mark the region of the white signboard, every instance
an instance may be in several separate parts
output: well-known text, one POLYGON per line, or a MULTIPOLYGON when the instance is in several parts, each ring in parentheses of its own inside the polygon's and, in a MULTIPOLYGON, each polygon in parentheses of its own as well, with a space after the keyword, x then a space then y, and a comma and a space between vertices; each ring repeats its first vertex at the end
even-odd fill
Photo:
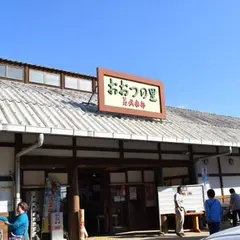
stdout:
POLYGON ((117 72, 100 68, 98 68, 98 99, 99 111, 108 112, 138 116, 165 119, 166 117, 166 112, 164 100, 164 92, 163 85, 161 81, 156 81, 127 74, 117 72))
POLYGON ((54 240, 63 240, 63 234, 64 236, 63 227, 63 213, 61 212, 57 212, 55 213, 51 213, 51 239, 54 240))
MULTIPOLYGON (((183 188, 183 201, 184 207, 186 211, 192 211, 201 212, 205 210, 204 205, 205 200, 204 187, 203 185, 188 185, 183 188)), ((159 209, 159 213, 160 215, 169 214, 175 214, 175 210, 174 195, 176 194, 178 186, 172 186, 168 187, 158 187, 158 195, 159 209)))
POLYGON ((108 76, 104 76, 104 79, 105 105, 109 106, 125 108, 145 111, 152 112, 161 112, 160 105, 159 100, 160 102, 159 95, 159 87, 155 86, 151 86, 146 84, 134 82, 113 77, 108 76))

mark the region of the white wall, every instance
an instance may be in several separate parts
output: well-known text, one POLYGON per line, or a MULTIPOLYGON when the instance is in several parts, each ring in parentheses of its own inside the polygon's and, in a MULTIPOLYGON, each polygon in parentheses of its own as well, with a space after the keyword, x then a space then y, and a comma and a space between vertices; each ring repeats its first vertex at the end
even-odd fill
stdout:
MULTIPOLYGON (((218 167, 217 158, 205 158, 202 160, 197 161, 196 166, 195 165, 198 174, 201 174, 202 173, 202 169, 206 167, 207 169, 208 174, 218 174, 219 172, 218 167), (205 159, 208 160, 208 164, 205 164, 204 161, 205 159)), ((193 156, 197 158, 200 157, 202 157, 198 155, 193 156)))
MULTIPOLYGON (((0 176, 9 176, 9 175, 10 170, 13 174, 14 172, 14 148, 12 147, 0 147, 0 176)), ((12 133, 0 132, 0 142, 14 143, 15 139, 14 134, 12 133)))
MULTIPOLYGON (((230 157, 232 156, 222 156, 220 159, 222 171, 223 174, 239 174, 240 172, 240 157, 238 156, 230 157), (229 162, 229 158, 233 160, 233 164, 232 166, 229 162)), ((229 195, 229 190, 230 188, 234 188, 236 191, 236 192, 240 194, 240 176, 223 176, 223 187, 224 195, 229 195)))
POLYGON ((163 177, 174 177, 186 175, 187 177, 188 173, 188 168, 186 167, 180 167, 174 168, 174 167, 172 168, 163 168, 163 177))
POLYGON ((14 172, 14 148, 6 147, 0 147, 0 176, 9 176, 9 175, 10 170, 13 174, 14 172))

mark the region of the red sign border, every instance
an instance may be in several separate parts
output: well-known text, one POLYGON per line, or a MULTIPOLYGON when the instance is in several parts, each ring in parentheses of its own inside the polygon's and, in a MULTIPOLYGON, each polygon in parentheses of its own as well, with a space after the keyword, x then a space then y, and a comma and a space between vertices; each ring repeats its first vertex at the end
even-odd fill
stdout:
POLYGON ((134 75, 127 74, 114 71, 98 67, 97 69, 98 91, 98 105, 99 111, 103 112, 118 113, 126 115, 132 115, 150 118, 165 119, 166 117, 166 111, 164 95, 164 89, 163 84, 161 81, 148 79, 148 78, 139 77, 134 75), (146 84, 159 88, 159 92, 160 106, 161 112, 159 113, 132 109, 128 109, 123 107, 117 107, 109 106, 105 105, 104 98, 105 100, 104 91, 104 76, 109 76, 117 78, 123 79, 134 82, 146 84))

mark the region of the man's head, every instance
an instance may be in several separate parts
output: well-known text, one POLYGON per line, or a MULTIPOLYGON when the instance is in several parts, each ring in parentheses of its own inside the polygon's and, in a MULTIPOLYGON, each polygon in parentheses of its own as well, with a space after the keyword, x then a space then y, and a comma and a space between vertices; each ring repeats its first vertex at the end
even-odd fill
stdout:
POLYGON ((28 205, 24 202, 20 202, 17 207, 17 211, 19 214, 26 213, 28 210, 28 205))
POLYGON ((229 190, 230 194, 234 194, 235 192, 236 191, 232 188, 229 190))
POLYGON ((177 193, 182 194, 182 186, 179 186, 177 189, 177 193))
POLYGON ((213 189, 209 189, 207 192, 207 195, 209 199, 213 199, 215 196, 215 191, 213 189))

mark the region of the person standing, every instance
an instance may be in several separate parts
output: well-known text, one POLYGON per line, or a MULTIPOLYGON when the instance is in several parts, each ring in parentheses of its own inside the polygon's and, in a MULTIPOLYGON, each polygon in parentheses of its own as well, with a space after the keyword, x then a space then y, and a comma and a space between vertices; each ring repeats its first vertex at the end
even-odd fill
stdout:
POLYGON ((229 191, 231 195, 230 198, 230 210, 232 211, 233 215, 233 227, 237 226, 238 218, 239 217, 240 219, 240 197, 235 191, 232 187, 229 191))
POLYGON ((184 235, 184 230, 183 228, 185 215, 185 211, 183 203, 182 191, 182 187, 180 185, 177 189, 177 193, 174 196, 175 209, 176 217, 176 233, 179 237, 183 237, 184 235))
POLYGON ((28 209, 28 205, 24 202, 20 202, 17 207, 17 211, 18 215, 11 218, 10 216, 9 218, 2 216, 0 216, 0 221, 2 221, 6 224, 4 225, 8 225, 11 231, 11 237, 8 239, 15 240, 29 240, 28 229, 29 225, 29 221, 27 213, 28 209))
POLYGON ((220 226, 222 215, 222 207, 220 202, 216 199, 215 198, 215 192, 212 188, 207 191, 207 195, 209 199, 205 201, 206 218, 210 234, 211 235, 219 231, 220 230, 220 226))

